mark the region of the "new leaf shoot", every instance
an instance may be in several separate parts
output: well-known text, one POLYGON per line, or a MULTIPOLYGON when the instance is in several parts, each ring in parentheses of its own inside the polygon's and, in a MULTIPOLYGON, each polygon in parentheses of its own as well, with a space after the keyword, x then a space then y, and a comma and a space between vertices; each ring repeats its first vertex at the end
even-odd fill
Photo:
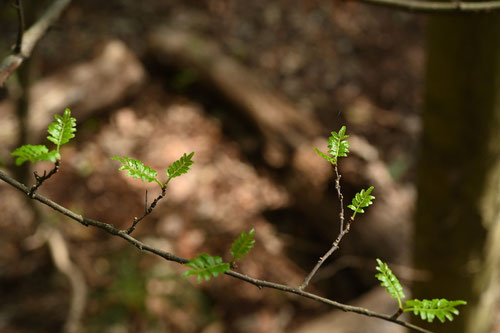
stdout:
POLYGON ((392 298, 396 298, 398 301, 399 308, 403 309, 401 300, 406 297, 403 292, 403 288, 399 281, 387 264, 376 258, 378 265, 375 269, 380 272, 374 276, 381 282, 381 286, 386 288, 386 291, 390 294, 392 298))
POLYGON ((188 155, 187 156, 185 152, 182 157, 170 165, 166 171, 166 174, 168 178, 166 182, 166 184, 173 178, 180 176, 187 173, 190 169, 189 167, 193 164, 192 157, 194 156, 194 152, 192 152, 188 155))
POLYGON ((212 277, 216 277, 220 274, 224 274, 225 272, 229 271, 230 267, 230 263, 224 263, 221 257, 217 256, 211 256, 207 254, 201 254, 190 260, 185 265, 192 268, 184 273, 182 277, 187 277, 191 275, 197 276, 197 280, 199 284, 204 278, 206 282, 212 277))
POLYGON ((448 319, 449 321, 453 321, 453 315, 458 316, 460 311, 456 309, 456 306, 463 305, 467 304, 467 302, 462 300, 453 301, 449 301, 445 299, 437 299, 427 300, 425 299, 421 300, 416 299, 412 300, 407 300, 403 312, 412 312, 416 315, 420 315, 422 320, 426 320, 431 323, 436 317, 443 323, 448 319))
POLYGON ((349 143, 346 139, 350 136, 345 134, 346 130, 346 126, 342 126, 338 133, 336 132, 331 132, 331 136, 329 139, 329 154, 333 156, 334 161, 337 162, 337 157, 346 157, 349 150, 349 143))
POLYGON ((331 136, 328 141, 328 146, 329 150, 328 153, 332 156, 329 156, 315 148, 314 149, 318 154, 320 156, 329 162, 333 165, 336 165, 338 157, 346 157, 349 150, 349 143, 346 139, 350 136, 345 134, 347 128, 343 125, 337 134, 337 132, 331 132, 331 136))
POLYGON ((14 157, 17 157, 15 162, 17 166, 21 166, 24 162, 28 161, 32 163, 35 163, 39 161, 50 161, 55 163, 58 158, 60 158, 60 154, 55 151, 49 152, 48 148, 44 145, 24 145, 17 148, 10 155, 14 157))
POLYGON ((57 153, 59 153, 60 146, 66 144, 71 138, 75 137, 76 127, 76 118, 71 117, 71 113, 70 109, 66 108, 62 117, 59 115, 54 115, 55 120, 48 126, 48 130, 49 136, 47 136, 47 139, 55 144, 57 153))
POLYGON ((233 257, 231 264, 232 267, 235 264, 236 260, 242 259, 253 247, 255 243, 254 235, 255 233, 255 229, 251 229, 248 233, 242 231, 238 238, 233 242, 230 252, 233 257))
POLYGON ((123 165, 118 170, 128 170, 127 176, 130 176, 134 178, 139 178, 143 181, 151 182, 156 181, 161 187, 165 186, 157 179, 157 171, 146 165, 141 161, 133 159, 132 159, 125 156, 121 157, 113 157, 110 159, 120 161, 123 165))
POLYGON ((352 204, 347 207, 354 211, 353 216, 352 214, 351 218, 353 221, 357 213, 364 213, 364 209, 362 208, 365 208, 373 204, 373 199, 374 201, 375 197, 371 195, 371 193, 375 187, 371 186, 366 190, 362 190, 356 194, 352 201, 352 204))

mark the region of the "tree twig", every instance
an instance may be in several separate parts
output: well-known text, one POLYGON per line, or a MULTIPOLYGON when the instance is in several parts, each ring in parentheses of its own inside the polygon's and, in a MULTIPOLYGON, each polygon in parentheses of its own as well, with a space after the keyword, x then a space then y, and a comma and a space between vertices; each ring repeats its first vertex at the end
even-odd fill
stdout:
MULTIPOLYGON (((259 289, 268 288, 294 294, 326 304, 344 311, 356 313, 367 316, 381 319, 411 329, 416 332, 427 333, 433 333, 431 331, 403 321, 393 318, 389 315, 374 312, 364 308, 347 305, 304 291, 299 288, 257 279, 251 277, 235 271, 230 270, 225 274, 257 286, 259 289)), ((30 198, 38 201, 85 226, 93 226, 102 229, 111 234, 122 238, 142 251, 146 251, 161 257, 166 260, 184 264, 189 260, 151 246, 140 241, 129 235, 126 230, 119 230, 112 225, 104 222, 83 217, 43 196, 35 192, 30 198)), ((29 196, 29 188, 0 171, 0 179, 29 196)))
POLYGON ((367 4, 411 12, 430 13, 475 13, 499 11, 500 9, 500 1, 480 1, 476 2, 472 1, 468 1, 464 2, 460 1, 444 1, 440 2, 413 0, 351 0, 367 4))
POLYGON ((156 198, 154 200, 149 207, 148 209, 147 204, 147 191, 146 194, 146 205, 144 214, 138 218, 136 216, 134 219, 132 226, 128 229, 126 231, 127 234, 131 234, 135 229, 137 224, 148 215, 152 212, 156 205, 157 205, 158 201, 165 197, 166 191, 166 186, 164 186, 163 185, 161 194, 156 198))
POLYGON ((59 17, 63 11, 69 4, 72 0, 56 0, 47 10, 39 20, 23 33, 21 38, 22 42, 18 50, 15 50, 15 53, 8 56, 0 63, 0 86, 3 86, 4 82, 9 78, 24 61, 26 59, 30 57, 34 48, 38 42, 46 33, 49 28, 59 17))
POLYGON ((14 6, 16 8, 18 17, 18 32, 16 42, 14 49, 14 53, 18 53, 21 52, 22 41, 25 28, 24 10, 23 9, 22 0, 16 0, 14 6))
POLYGON ((338 171, 338 166, 336 163, 334 166, 336 178, 335 179, 335 186, 340 203, 340 211, 339 215, 340 223, 340 230, 338 236, 332 244, 331 248, 320 258, 314 267, 304 280, 302 284, 298 288, 302 290, 307 287, 307 286, 311 280, 325 261, 329 257, 339 248, 339 245, 343 237, 349 232, 352 220, 353 219, 349 219, 344 229, 344 217, 343 196, 340 185, 340 180, 341 176, 338 171))
POLYGON ((34 175, 36 182, 30 189, 29 193, 28 194, 29 197, 33 197, 33 195, 38 188, 48 179, 53 175, 58 172, 60 164, 60 160, 57 160, 54 165, 54 167, 47 175, 46 170, 44 170, 44 174, 40 177, 36 171, 35 170, 34 175))

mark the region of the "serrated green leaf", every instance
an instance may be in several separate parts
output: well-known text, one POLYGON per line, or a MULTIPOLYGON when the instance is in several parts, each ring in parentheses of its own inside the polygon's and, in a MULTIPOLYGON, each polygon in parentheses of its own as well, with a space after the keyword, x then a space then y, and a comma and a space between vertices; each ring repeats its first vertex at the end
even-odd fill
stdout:
POLYGON ((110 159, 120 161, 123 165, 118 170, 128 170, 127 176, 130 176, 134 178, 139 178, 143 181, 151 182, 156 181, 159 185, 163 187, 163 185, 157 178, 157 171, 147 166, 141 161, 124 156, 122 157, 113 157, 110 159))
POLYGON ((317 148, 313 148, 319 156, 331 163, 333 165, 335 165, 336 161, 331 157, 318 150, 317 148))
POLYGON ((412 312, 423 320, 427 320, 428 322, 432 322, 436 317, 443 323, 447 319, 450 321, 454 320, 453 315, 458 316, 459 312, 455 306, 464 305, 468 303, 462 300, 453 301, 449 301, 445 299, 437 299, 427 300, 425 299, 421 300, 415 299, 406 301, 406 303, 403 312, 412 312))
POLYGON ((381 282, 381 286, 386 288, 386 291, 390 294, 392 298, 396 298, 398 301, 399 307, 402 308, 402 304, 401 299, 405 298, 405 295, 403 291, 403 288, 399 281, 387 264, 383 262, 377 258, 376 260, 378 264, 376 270, 380 272, 374 276, 381 282))
POLYGON ((75 137, 76 127, 76 119, 71 116, 71 111, 67 108, 64 112, 63 116, 58 115, 54 115, 55 119, 48 127, 48 132, 50 135, 46 138, 57 146, 56 151, 59 152, 59 147, 67 143, 71 138, 75 137))
POLYGON ((348 205, 347 207, 354 211, 353 215, 352 215, 351 219, 354 219, 356 214, 359 213, 364 213, 364 209, 362 208, 365 208, 373 204, 373 199, 374 201, 375 197, 371 195, 371 193, 375 187, 371 186, 366 190, 362 190, 356 194, 352 201, 352 204, 348 205))
POLYGON ((343 125, 337 134, 337 132, 331 132, 331 136, 328 141, 329 153, 332 157, 335 163, 339 157, 346 157, 349 150, 349 143, 346 139, 350 136, 345 134, 347 128, 343 125))
POLYGON ((170 165, 166 171, 166 174, 168 178, 167 183, 173 178, 180 176, 187 173, 190 169, 189 167, 194 163, 191 159, 194 155, 194 151, 188 155, 187 156, 185 152, 182 157, 170 165))
POLYGON ((206 281, 210 280, 211 277, 216 277, 220 274, 226 273, 230 268, 230 264, 223 262, 221 257, 217 256, 211 256, 207 254, 201 254, 190 260, 185 265, 192 268, 184 273, 182 277, 187 277, 191 275, 196 275, 199 284, 203 279, 206 281))
POLYGON ((234 266, 235 261, 243 258, 253 247, 255 243, 254 235, 255 233, 255 229, 251 229, 247 234, 244 230, 233 243, 230 252, 233 257, 232 263, 234 266))
POLYGON ((17 157, 15 162, 17 166, 21 165, 25 162, 28 161, 32 163, 35 163, 39 161, 50 161, 55 163, 57 159, 60 159, 60 154, 56 151, 51 151, 49 152, 48 148, 44 145, 24 145, 19 147, 12 152, 10 156, 17 157))

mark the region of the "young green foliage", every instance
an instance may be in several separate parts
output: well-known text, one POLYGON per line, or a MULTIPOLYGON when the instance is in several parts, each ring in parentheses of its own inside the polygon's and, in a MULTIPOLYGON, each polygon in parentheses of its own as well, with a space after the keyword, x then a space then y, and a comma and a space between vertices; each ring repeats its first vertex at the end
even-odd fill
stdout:
POLYGON ((449 301, 445 299, 437 299, 427 300, 425 299, 421 300, 415 299, 406 301, 404 312, 412 312, 416 315, 420 315, 422 320, 426 320, 431 323, 436 317, 443 323, 448 319, 449 321, 453 321, 453 315, 458 316, 459 312, 455 307, 459 305, 464 305, 468 303, 462 300, 453 301, 449 301))
POLYGON ((24 145, 14 150, 10 156, 17 157, 15 164, 20 165, 27 161, 34 163, 41 161, 48 161, 55 162, 61 158, 60 152, 59 151, 61 146, 67 143, 71 138, 75 137, 76 127, 76 119, 71 116, 71 111, 67 108, 64 112, 63 116, 55 115, 55 119, 48 127, 48 131, 49 135, 47 139, 56 145, 56 150, 49 151, 49 149, 44 145, 24 145))
POLYGON ((62 117, 59 115, 54 115, 55 121, 50 124, 48 128, 48 132, 50 135, 46 138, 55 144, 57 153, 59 153, 60 146, 61 146, 68 142, 71 138, 75 137, 76 128, 76 118, 71 117, 71 113, 70 109, 66 108, 62 117))
POLYGON ((236 260, 242 259, 253 247, 255 243, 254 235, 255 233, 255 229, 251 229, 248 233, 242 231, 238 238, 233 242, 230 252, 234 259, 231 262, 231 266, 235 265, 236 260))
POLYGON ((134 178, 139 178, 143 181, 151 182, 156 181, 161 187, 165 186, 157 179, 157 171, 147 166, 141 161, 133 159, 132 159, 125 156, 121 157, 112 157, 111 159, 120 161, 123 165, 118 170, 128 170, 127 176, 130 176, 134 178))
POLYGON ((391 295, 392 298, 396 298, 398 301, 399 308, 403 309, 401 300, 406 297, 403 292, 403 288, 396 276, 393 273, 386 263, 382 262, 378 257, 377 260, 378 265, 375 269, 380 272, 375 275, 376 278, 381 281, 381 286, 385 287, 387 292, 391 295))
POLYGON ((366 190, 362 190, 356 194, 352 201, 352 204, 347 207, 354 211, 353 216, 352 214, 351 218, 353 221, 357 213, 364 213, 364 209, 362 208, 365 208, 373 204, 372 200, 376 198, 370 194, 373 190, 374 188, 375 187, 371 186, 366 190))
POLYGON ((459 313, 455 306, 468 304, 464 300, 450 301, 445 299, 421 300, 415 299, 406 301, 403 307, 401 299, 405 298, 402 287, 397 278, 392 272, 388 265, 379 259, 376 259, 378 264, 376 268, 380 273, 378 273, 374 276, 381 281, 381 286, 385 287, 387 292, 394 298, 397 298, 400 310, 404 312, 413 312, 416 316, 420 315, 421 319, 431 322, 437 317, 442 323, 447 319, 451 321, 453 320, 453 315, 458 315, 459 313))
POLYGON ((44 145, 23 145, 12 152, 10 156, 17 157, 15 162, 17 166, 21 166, 24 162, 28 161, 32 163, 35 163, 39 161, 50 161, 55 163, 57 159, 57 151, 53 151, 49 152, 48 148, 44 145))
POLYGON ((327 155, 315 148, 314 149, 318 154, 320 156, 329 162, 334 165, 337 163, 338 157, 346 157, 349 150, 349 143, 346 139, 350 136, 345 134, 347 128, 343 125, 337 134, 337 132, 331 132, 331 136, 328 141, 328 145, 329 149, 328 153, 333 156, 327 155))
POLYGON ((199 284, 204 278, 207 282, 212 276, 216 278, 219 274, 223 274, 230 270, 230 263, 224 263, 221 257, 217 256, 211 256, 207 254, 201 254, 190 260, 185 265, 192 268, 184 273, 182 277, 187 277, 191 275, 196 275, 199 284))
POLYGON ((332 136, 329 139, 329 154, 332 155, 336 163, 338 157, 346 157, 349 150, 349 143, 346 139, 350 136, 345 134, 346 130, 346 126, 342 126, 338 133, 336 132, 331 132, 332 136))
POLYGON ((189 167, 193 164, 192 157, 194 156, 194 152, 192 152, 188 155, 187 156, 185 152, 182 157, 178 160, 171 164, 166 171, 166 175, 168 178, 166 183, 168 183, 171 179, 183 175, 181 174, 186 174, 190 169, 189 167))

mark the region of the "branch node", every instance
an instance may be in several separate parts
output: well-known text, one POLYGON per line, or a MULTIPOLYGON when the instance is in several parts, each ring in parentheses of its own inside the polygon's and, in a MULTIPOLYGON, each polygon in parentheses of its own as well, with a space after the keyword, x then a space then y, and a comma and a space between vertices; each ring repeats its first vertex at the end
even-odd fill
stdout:
POLYGON ((34 177, 36 181, 36 183, 32 186, 27 194, 31 199, 33 199, 35 194, 35 191, 48 179, 56 173, 58 172, 60 164, 60 160, 57 160, 54 165, 54 168, 47 174, 46 170, 44 170, 44 172, 43 176, 39 176, 37 172, 38 171, 34 171, 34 177))

